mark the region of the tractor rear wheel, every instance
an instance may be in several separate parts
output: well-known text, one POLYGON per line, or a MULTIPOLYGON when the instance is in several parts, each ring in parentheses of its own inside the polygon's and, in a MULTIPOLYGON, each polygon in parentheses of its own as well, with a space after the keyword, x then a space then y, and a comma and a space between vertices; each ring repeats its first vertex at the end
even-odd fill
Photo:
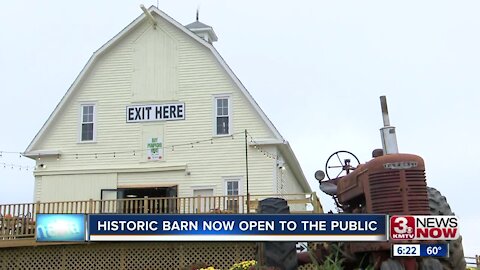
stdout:
MULTIPOLYGON (((262 242, 259 247, 260 251, 260 257, 264 259, 264 262, 267 267, 275 267, 275 269, 288 270, 293 270, 298 268, 296 246, 296 242, 262 242)), ((257 212, 263 214, 289 214, 290 212, 289 207, 286 200, 279 198, 268 198, 259 202, 258 208, 257 212)))
MULTIPOLYGON (((464 256, 462 241, 462 237, 460 235, 459 239, 455 240, 448 241, 449 245, 449 258, 440 259, 440 262, 443 266, 443 270, 451 270, 466 269, 466 262, 464 256)), ((454 215, 454 214, 449 205, 446 198, 436 189, 431 187, 427 187, 428 191, 428 195, 430 211, 431 215, 454 215)))

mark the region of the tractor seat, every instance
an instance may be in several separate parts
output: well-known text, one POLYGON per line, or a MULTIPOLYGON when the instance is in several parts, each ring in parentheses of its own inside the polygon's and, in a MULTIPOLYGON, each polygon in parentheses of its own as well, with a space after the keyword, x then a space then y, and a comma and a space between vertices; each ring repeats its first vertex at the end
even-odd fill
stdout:
POLYGON ((320 190, 327 194, 328 195, 332 196, 337 195, 337 185, 331 182, 325 181, 320 184, 320 190))

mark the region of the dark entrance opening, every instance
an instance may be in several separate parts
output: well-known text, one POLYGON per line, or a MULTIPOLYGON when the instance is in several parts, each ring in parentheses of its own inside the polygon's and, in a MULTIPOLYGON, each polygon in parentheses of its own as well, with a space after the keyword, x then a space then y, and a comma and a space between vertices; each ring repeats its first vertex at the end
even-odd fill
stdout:
POLYGON ((101 191, 101 197, 102 203, 101 212, 106 213, 177 213, 177 186, 171 187, 149 187, 135 188, 103 189, 101 191))
POLYGON ((142 198, 146 197, 150 198, 169 197, 168 194, 168 189, 170 188, 164 188, 157 187, 153 188, 133 188, 123 189, 123 191, 121 195, 122 197, 118 199, 127 198, 142 198))

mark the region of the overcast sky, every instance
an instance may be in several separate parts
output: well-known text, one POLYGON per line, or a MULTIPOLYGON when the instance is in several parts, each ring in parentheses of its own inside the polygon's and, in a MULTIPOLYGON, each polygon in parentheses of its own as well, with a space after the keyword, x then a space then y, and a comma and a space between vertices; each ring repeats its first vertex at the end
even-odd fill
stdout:
MULTIPOLYGON (((382 147, 378 129, 382 126, 379 95, 387 95, 391 122, 396 127, 400 152, 419 154, 426 160, 428 186, 437 187, 447 198, 459 218, 467 256, 480 253, 478 197, 480 188, 480 178, 476 170, 480 149, 478 119, 480 112, 480 1, 472 1, 214 1, 159 1, 159 8, 184 25, 194 21, 196 8, 200 6, 200 20, 214 27, 219 39, 214 45, 281 133, 291 144, 312 187, 319 190, 312 174, 323 167, 328 156, 336 150, 348 150, 356 154, 362 162, 369 161, 372 149, 382 147)), ((157 5, 157 1, 45 1, 3 1, 0 5, 0 116, 0 151, 24 151, 88 60, 91 54, 141 14, 139 4, 157 5)), ((3 154, 0 158, 0 203, 32 202, 33 180, 32 172, 7 165, 4 169, 2 162, 32 166, 34 162, 14 154, 3 154)), ((322 195, 321 200, 325 210, 333 209, 332 199, 322 195)))

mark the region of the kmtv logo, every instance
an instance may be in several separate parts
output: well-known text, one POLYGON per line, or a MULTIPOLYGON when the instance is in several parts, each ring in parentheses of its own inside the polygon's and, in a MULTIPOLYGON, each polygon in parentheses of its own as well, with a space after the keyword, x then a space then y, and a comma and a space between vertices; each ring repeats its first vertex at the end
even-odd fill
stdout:
POLYGON ((454 216, 392 216, 390 219, 390 239, 395 240, 453 240, 459 238, 458 223, 458 218, 454 216))

